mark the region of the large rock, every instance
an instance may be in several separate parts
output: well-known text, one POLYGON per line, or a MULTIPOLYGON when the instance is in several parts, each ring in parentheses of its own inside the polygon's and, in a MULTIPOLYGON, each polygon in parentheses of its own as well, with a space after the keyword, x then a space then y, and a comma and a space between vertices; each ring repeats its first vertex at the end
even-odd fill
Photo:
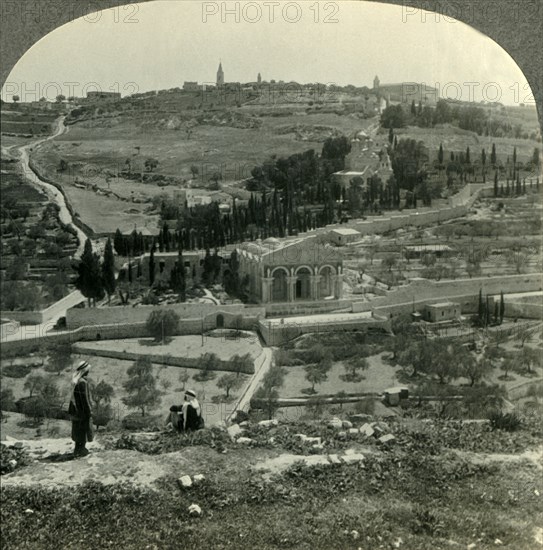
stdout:
POLYGON ((358 435, 359 433, 359 432, 358 428, 349 428, 348 431, 349 435, 358 435))
POLYGON ((341 430, 343 428, 343 424, 341 420, 339 418, 335 417, 328 422, 328 426, 331 428, 337 429, 341 430))
POLYGON ((371 425, 367 423, 360 427, 359 432, 363 435, 367 437, 369 437, 373 436, 375 432, 371 425))
POLYGON ((395 441, 395 437, 391 434, 387 434, 382 436, 378 439, 378 442, 381 444, 389 444, 395 441))
POLYGON ((233 424, 227 428, 227 431, 231 439, 233 440, 237 437, 238 437, 242 434, 242 430, 240 426, 237 424, 233 424))
POLYGON ((342 422, 342 427, 345 429, 351 429, 353 426, 352 422, 348 421, 349 420, 345 420, 343 421, 342 422))
POLYGON ((203 482, 205 480, 205 476, 202 474, 197 474, 193 476, 193 482, 196 484, 203 482))
POLYGON ((240 437, 235 441, 239 444, 245 444, 247 445, 253 442, 254 441, 250 438, 246 437, 240 437))
POLYGON ((191 504, 188 508, 189 515, 193 517, 198 517, 202 515, 202 510, 200 506, 196 504, 191 504))
POLYGON ((348 454, 346 454, 342 457, 341 457, 344 462, 347 463, 354 463, 361 462, 365 460, 365 456, 363 454, 354 452, 356 453, 348 454))
POLYGON ((307 466, 324 465, 329 465, 329 462, 327 456, 321 455, 312 455, 310 456, 304 456, 302 460, 307 466))
POLYGON ((191 477, 189 475, 185 475, 181 477, 180 476, 179 481, 180 485, 184 488, 188 488, 192 486, 193 484, 191 477))
POLYGON ((340 464, 341 462, 341 461, 337 454, 330 454, 332 455, 328 455, 328 459, 331 464, 340 464))

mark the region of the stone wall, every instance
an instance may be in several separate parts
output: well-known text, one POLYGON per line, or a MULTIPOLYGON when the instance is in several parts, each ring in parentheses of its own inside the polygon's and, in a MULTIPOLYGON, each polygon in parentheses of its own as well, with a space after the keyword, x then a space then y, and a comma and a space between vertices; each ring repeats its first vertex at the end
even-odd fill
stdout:
MULTIPOLYGON (((75 344, 73 347, 75 353, 79 353, 88 356, 96 356, 116 359, 120 360, 135 361, 139 358, 146 357, 152 362, 157 364, 187 368, 199 368, 199 362, 200 358, 192 357, 176 357, 169 355, 147 353, 143 354, 121 350, 99 349, 91 348, 87 347, 83 344, 75 344)), ((228 361, 220 361, 217 368, 212 368, 211 370, 232 372, 236 372, 234 366, 228 361)), ((254 374, 254 361, 249 367, 240 371, 246 374, 254 374)))
POLYGON ((435 281, 424 279, 413 279, 410 284, 392 291, 388 292, 386 296, 378 297, 369 302, 353 302, 353 312, 359 312, 380 309, 384 307, 394 307, 400 304, 416 302, 416 304, 433 303, 445 300, 452 300, 457 301, 464 296, 477 296, 480 290, 485 294, 493 295, 501 293, 528 292, 541 290, 543 282, 541 274, 522 274, 520 275, 510 275, 498 277, 482 277, 470 279, 463 279, 440 281, 435 281))
POLYGON ((43 323, 43 311, 0 311, 0 318, 12 320, 25 325, 38 325, 43 323))
POLYGON ((273 346, 280 345, 303 334, 312 333, 339 332, 349 332, 357 330, 362 330, 370 328, 389 330, 390 326, 388 319, 377 317, 364 319, 344 320, 333 322, 297 323, 286 320, 284 324, 275 324, 271 325, 262 320, 259 324, 260 326, 260 332, 267 345, 273 346))
POLYGON ((197 303, 182 303, 173 305, 157 306, 124 306, 97 308, 73 308, 68 310, 66 314, 67 328, 74 329, 85 326, 108 324, 138 323, 145 322, 152 311, 160 311, 171 310, 177 313, 181 319, 198 319, 207 318, 212 315, 216 316, 222 313, 224 317, 230 319, 232 314, 239 315, 247 319, 254 319, 265 316, 265 308, 257 306, 247 306, 243 304, 225 305, 218 306, 213 304, 197 303))

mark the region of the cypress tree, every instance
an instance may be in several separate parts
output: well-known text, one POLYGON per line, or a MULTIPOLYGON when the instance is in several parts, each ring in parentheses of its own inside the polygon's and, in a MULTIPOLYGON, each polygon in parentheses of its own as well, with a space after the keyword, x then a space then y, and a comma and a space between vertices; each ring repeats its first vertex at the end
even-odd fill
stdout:
POLYGON ((496 149, 495 144, 492 144, 492 147, 490 160, 493 167, 495 167, 495 166, 497 162, 496 149))
POLYGON ((503 291, 500 294, 500 298, 499 315, 500 325, 503 321, 505 311, 505 307, 503 291))
POLYGON ((485 311, 484 306, 482 295, 482 289, 480 289, 478 299, 478 318, 481 325, 483 324, 485 311))
POLYGON ((151 248, 149 260, 149 286, 153 286, 155 279, 155 268, 156 270, 155 263, 155 244, 154 239, 151 248))
POLYGON ((124 239, 122 234, 119 229, 117 229, 114 235, 114 240, 113 242, 116 253, 121 256, 125 256, 126 254, 124 243, 124 239))
POLYGON ((78 274, 75 283, 76 288, 88 299, 89 305, 95 305, 96 299, 101 299, 104 295, 104 291, 99 260, 98 256, 93 252, 91 240, 87 239, 84 246, 84 250, 76 270, 78 274))
POLYGON ((496 198, 498 195, 498 176, 497 171, 495 171, 494 180, 494 197, 496 198))
POLYGON ((102 267, 102 279, 104 288, 108 296, 108 303, 110 302, 111 296, 115 291, 116 287, 115 268, 115 264, 112 244, 110 238, 108 238, 105 246, 102 267))

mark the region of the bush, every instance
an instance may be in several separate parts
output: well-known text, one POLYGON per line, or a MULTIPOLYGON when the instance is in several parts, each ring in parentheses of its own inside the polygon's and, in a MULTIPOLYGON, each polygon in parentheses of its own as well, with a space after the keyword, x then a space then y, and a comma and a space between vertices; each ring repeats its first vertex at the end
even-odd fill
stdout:
POLYGON ((15 364, 13 365, 8 365, 2 369, 2 374, 8 377, 13 378, 24 378, 30 373, 31 369, 30 365, 20 364, 15 364))
POLYGON ((511 432, 518 430, 521 426, 521 421, 517 414, 513 413, 503 413, 500 411, 495 411, 489 415, 490 424, 493 430, 497 429, 511 432))
POLYGON ((163 341, 176 333, 180 319, 178 314, 172 310, 156 310, 150 314, 146 322, 147 328, 154 338, 156 342, 163 342, 163 341))
POLYGON ((152 416, 143 416, 136 414, 130 414, 122 418, 121 424, 123 429, 134 431, 159 431, 161 423, 158 417, 152 416))

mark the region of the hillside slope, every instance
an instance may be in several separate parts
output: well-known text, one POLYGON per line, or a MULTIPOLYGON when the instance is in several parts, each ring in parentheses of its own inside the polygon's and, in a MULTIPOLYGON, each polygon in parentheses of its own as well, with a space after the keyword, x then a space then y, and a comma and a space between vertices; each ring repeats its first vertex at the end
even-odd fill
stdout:
POLYGON ((461 548, 494 548, 531 549, 543 544, 541 524, 543 486, 539 422, 528 418, 518 432, 492 431, 487 423, 407 420, 374 423, 358 417, 352 424, 335 420, 329 425, 312 423, 278 424, 268 422, 201 431, 189 437, 162 433, 101 435, 88 458, 73 460, 66 453, 71 445, 69 440, 8 441, 9 448, 3 446, 2 470, 13 456, 26 465, 3 477, 2 538, 4 548, 112 548, 175 548, 191 546, 213 548, 403 548, 410 549, 461 548))

